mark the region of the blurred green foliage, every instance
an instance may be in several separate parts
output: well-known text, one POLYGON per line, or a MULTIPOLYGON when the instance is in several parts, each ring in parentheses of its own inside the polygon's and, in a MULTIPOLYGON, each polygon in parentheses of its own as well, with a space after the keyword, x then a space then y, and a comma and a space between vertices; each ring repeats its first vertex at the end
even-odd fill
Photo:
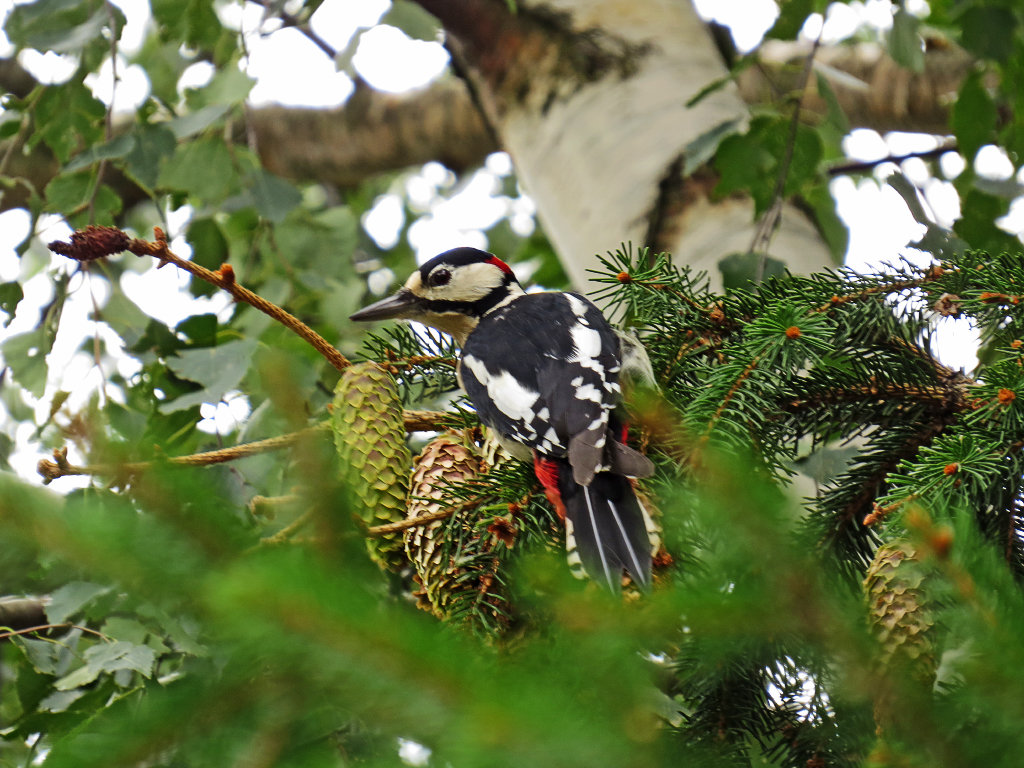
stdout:
MULTIPOLYGON (((979 177, 971 160, 988 143, 1002 147, 1017 169, 1022 146, 1023 11, 1011 0, 933 1, 926 26, 905 4, 896 7, 887 49, 902 67, 920 69, 926 34, 959 44, 978 57, 952 108, 950 128, 968 165, 955 181, 963 213, 950 234, 931 222, 906 176, 890 181, 928 232, 919 245, 945 264, 946 275, 899 265, 887 277, 830 274, 793 279, 758 254, 734 254, 724 265, 731 294, 711 295, 701 279, 645 253, 610 256, 605 297, 644 338, 663 394, 636 393, 635 416, 660 473, 646 490, 660 510, 667 550, 654 593, 621 599, 570 578, 560 553, 561 528, 524 466, 500 463, 479 486, 450 489, 452 506, 483 496, 436 530, 461 579, 446 623, 416 609, 409 568, 385 574, 368 558, 364 531, 324 430, 305 433, 282 449, 211 467, 182 467, 165 459, 291 433, 323 421, 339 374, 295 336, 249 306, 222 307, 212 286, 192 280, 190 294, 215 300, 173 323, 128 298, 124 286, 152 265, 127 255, 82 266, 52 261, 36 234, 54 213, 72 226, 113 223, 147 237, 151 226, 186 220, 173 233, 201 266, 231 264, 241 282, 310 323, 346 354, 393 364, 405 407, 446 408, 460 435, 474 435, 475 419, 455 395, 450 342, 401 328, 366 336, 346 321, 352 310, 414 267, 408 229, 425 214, 406 192, 407 171, 342 191, 288 181, 267 171, 243 138, 251 79, 238 68, 245 49, 209 0, 151 2, 153 22, 131 62, 144 68, 152 90, 127 127, 107 131, 108 108, 86 84, 115 46, 126 20, 116 6, 99 0, 39 0, 15 6, 3 24, 13 46, 69 53, 78 68, 67 82, 4 97, 0 136, 48 153, 57 173, 42 189, 1 169, 4 190, 25 187, 32 235, 19 246, 23 273, 0 286, 5 325, 19 312, 39 312, 35 326, 3 341, 1 470, 25 435, 41 453, 70 446, 81 461, 107 468, 63 496, 0 472, 0 593, 45 598, 46 629, 0 633, 0 766, 400 765, 399 738, 430 748, 431 764, 458 766, 1010 766, 1019 763, 1024 696, 1021 491, 1021 271, 1017 241, 998 224, 1020 189, 979 177), (80 342, 106 376, 88 398, 56 388, 53 350, 67 301, 93 291, 97 331, 80 342), (927 352, 932 308, 944 317, 965 315, 986 332, 985 366, 973 380, 944 368, 927 352), (397 244, 382 249, 361 222, 383 194, 398 197, 404 218, 397 244), (926 685, 897 659, 919 641, 888 605, 916 620, 936 656, 926 685), (200 428, 203 406, 243 398, 248 416, 215 434, 200 428), (860 587, 881 540, 914 564, 860 587), (180 75, 200 61, 215 69, 207 85, 178 93, 180 75), (41 274, 49 285, 41 308, 29 307, 23 284, 41 274), (818 484, 805 501, 784 489, 798 471, 818 484), (128 206, 113 186, 122 175, 137 187, 142 201, 128 206), (864 600, 878 598, 873 615, 893 624, 881 642, 864 600)), ((815 76, 828 113, 817 125, 795 125, 791 100, 760 111, 747 126, 714 126, 690 148, 702 164, 714 155, 720 194, 749 194, 763 213, 781 192, 802 202, 838 259, 848 241, 827 186, 849 125, 825 76, 815 76)), ((523 238, 505 217, 485 233, 491 246, 545 287, 564 288, 565 276, 541 231, 523 238)), ((785 1, 770 36, 794 40, 810 14, 828 10, 820 0, 785 1)), ((432 19, 400 0, 385 18, 419 40, 432 38, 432 19)), ((466 182, 450 174, 433 186, 435 200, 455 194, 466 182)), ((306 23, 319 2, 288 4, 294 24, 306 23)), ((503 177, 500 195, 518 196, 514 178, 503 177)))

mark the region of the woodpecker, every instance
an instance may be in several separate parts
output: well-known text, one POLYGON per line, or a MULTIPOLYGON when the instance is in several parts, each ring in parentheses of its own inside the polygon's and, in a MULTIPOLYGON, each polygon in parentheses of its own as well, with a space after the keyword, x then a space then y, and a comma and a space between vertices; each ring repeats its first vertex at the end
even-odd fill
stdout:
POLYGON ((459 381, 483 423, 492 429, 513 456, 531 462, 549 500, 566 525, 568 549, 587 574, 619 590, 624 571, 641 587, 650 586, 652 545, 648 515, 638 500, 629 477, 647 477, 654 471, 650 460, 625 444, 625 432, 616 411, 621 399, 619 376, 622 365, 620 339, 596 306, 579 294, 567 292, 525 293, 510 267, 496 256, 474 248, 463 247, 444 252, 423 264, 397 292, 351 315, 351 320, 366 321, 399 318, 418 321, 452 335, 462 350, 458 368, 459 381))

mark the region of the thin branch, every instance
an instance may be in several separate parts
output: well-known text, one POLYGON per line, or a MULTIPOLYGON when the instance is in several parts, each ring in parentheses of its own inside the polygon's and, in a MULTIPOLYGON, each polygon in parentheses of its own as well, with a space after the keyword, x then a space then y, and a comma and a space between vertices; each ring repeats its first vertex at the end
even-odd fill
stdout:
MULTIPOLYGON (((327 430, 331 427, 327 421, 309 428, 266 439, 201 453, 166 458, 162 460, 78 466, 67 463, 67 448, 58 449, 53 452, 53 461, 42 459, 36 467, 46 485, 60 477, 85 475, 132 476, 151 469, 159 463, 180 466, 207 466, 236 460, 259 454, 287 448, 305 438, 327 430)), ((457 426, 461 423, 454 415, 446 412, 409 410, 402 413, 406 431, 431 431, 457 426)))
POLYGON ((949 152, 958 152, 958 145, 954 140, 943 144, 933 149, 897 155, 888 155, 877 160, 867 161, 852 161, 842 162, 829 166, 825 172, 830 176, 836 176, 870 172, 882 164, 891 163, 898 165, 909 159, 934 160, 949 152))
POLYGON ((476 507, 480 502, 481 498, 473 498, 450 507, 413 518, 408 518, 401 521, 366 528, 365 535, 372 537, 378 537, 420 526, 448 518, 463 511, 476 507))
POLYGON ((805 59, 804 66, 798 88, 799 95, 790 122, 784 157, 780 165, 773 193, 772 203, 762 216, 750 245, 749 252, 760 254, 754 281, 760 283, 763 279, 769 245, 782 213, 783 195, 794 153, 802 108, 813 68, 814 59, 821 45, 820 31, 805 59))
POLYGON ((96 630, 84 626, 68 623, 63 623, 59 624, 43 624, 31 627, 4 632, 0 632, 0 640, 2 640, 21 635, 30 634, 57 629, 75 629, 99 637, 105 642, 112 642, 112 638, 96 630))
POLYGON ((862 400, 889 400, 898 398, 941 408, 953 407, 957 410, 966 410, 969 406, 960 395, 960 391, 939 386, 903 386, 895 384, 870 384, 839 388, 820 393, 812 397, 792 399, 782 405, 783 412, 796 413, 806 410, 814 411, 826 405, 862 400))
MULTIPOLYGON (((279 6, 276 16, 282 23, 284 27, 294 28, 305 36, 326 54, 333 62, 337 57, 338 51, 314 31, 308 21, 303 21, 279 6)), ((253 0, 265 9, 268 16, 274 5, 281 5, 265 0, 253 0)))
POLYGON ((835 295, 827 303, 812 310, 812 312, 826 312, 841 305, 877 296, 883 296, 912 288, 920 287, 942 277, 948 271, 934 264, 922 277, 906 280, 900 280, 884 284, 869 287, 855 293, 842 296, 835 295))
POLYGON ((116 228, 91 226, 72 234, 70 243, 56 242, 48 244, 50 250, 76 260, 86 262, 126 250, 139 256, 148 255, 159 259, 161 267, 167 263, 172 263, 177 267, 209 283, 230 293, 236 301, 247 303, 271 317, 301 337, 317 350, 336 370, 341 371, 350 365, 349 361, 319 334, 307 325, 280 307, 237 283, 234 271, 230 264, 224 264, 215 272, 178 256, 169 249, 165 233, 158 227, 154 227, 155 242, 130 237, 116 228))
MULTIPOLYGON (((118 45, 118 36, 116 32, 116 17, 112 3, 108 0, 104 3, 109 27, 110 41, 111 86, 110 99, 105 112, 104 121, 104 140, 109 143, 113 137, 113 112, 119 78, 117 67, 118 45)), ((88 219, 89 223, 95 223, 95 201, 101 187, 109 160, 105 157, 98 162, 95 178, 87 202, 88 219)))
POLYGON ((313 514, 313 510, 308 510, 280 530, 269 536, 260 539, 259 546, 275 546, 285 543, 301 528, 310 520, 313 514))

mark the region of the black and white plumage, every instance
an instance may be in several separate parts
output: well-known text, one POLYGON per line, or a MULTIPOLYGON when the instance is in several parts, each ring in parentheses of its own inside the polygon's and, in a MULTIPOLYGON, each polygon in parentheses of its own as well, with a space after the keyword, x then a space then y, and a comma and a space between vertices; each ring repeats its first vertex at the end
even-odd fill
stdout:
POLYGON ((652 546, 649 521, 628 477, 649 476, 653 467, 647 458, 627 446, 615 412, 620 400, 619 378, 621 363, 619 338, 598 309, 584 297, 574 293, 524 293, 509 266, 491 254, 469 247, 447 251, 424 264, 397 293, 351 316, 354 320, 401 318, 416 320, 453 334, 462 349, 458 378, 483 422, 496 432, 505 447, 518 457, 532 462, 549 499, 566 522, 570 559, 576 554, 586 572, 617 589, 624 571, 642 587, 650 584, 652 546))

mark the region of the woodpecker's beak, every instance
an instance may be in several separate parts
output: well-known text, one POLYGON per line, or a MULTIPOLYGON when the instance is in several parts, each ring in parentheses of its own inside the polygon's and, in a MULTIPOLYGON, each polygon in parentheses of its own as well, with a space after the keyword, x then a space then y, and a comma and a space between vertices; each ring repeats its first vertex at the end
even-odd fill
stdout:
POLYGON ((409 318, 419 314, 420 300, 409 288, 402 288, 398 292, 352 314, 349 319, 357 322, 401 318, 409 318))

